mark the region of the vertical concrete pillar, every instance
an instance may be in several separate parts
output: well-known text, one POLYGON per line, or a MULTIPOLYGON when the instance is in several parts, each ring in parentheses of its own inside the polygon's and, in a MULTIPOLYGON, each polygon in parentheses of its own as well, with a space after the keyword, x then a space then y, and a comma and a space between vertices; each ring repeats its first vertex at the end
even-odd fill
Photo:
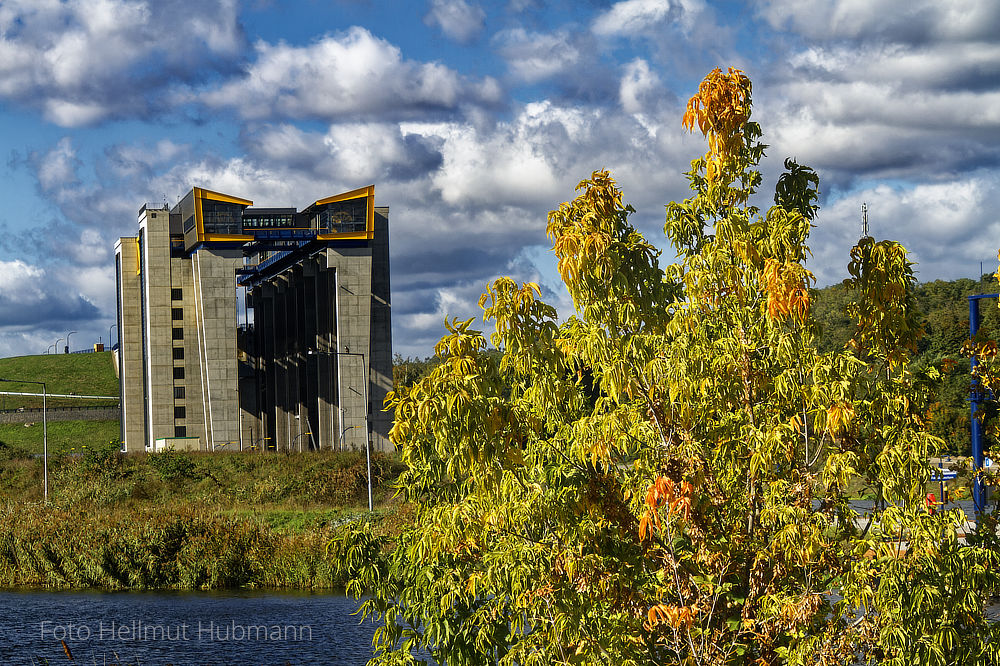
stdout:
POLYGON ((171 317, 170 294, 171 285, 170 266, 169 212, 165 210, 144 208, 139 216, 139 232, 142 239, 139 255, 141 266, 141 301, 145 317, 143 322, 144 356, 146 371, 144 396, 146 405, 146 447, 152 447, 157 438, 174 437, 173 382, 163 380, 173 375, 173 365, 174 328, 171 317))
POLYGON ((320 448, 336 450, 339 446, 338 430, 339 424, 337 404, 337 375, 335 371, 336 356, 331 353, 336 350, 335 322, 334 318, 335 304, 335 271, 326 268, 325 261, 321 265, 317 260, 315 264, 317 275, 316 281, 315 302, 317 328, 314 347, 317 351, 318 388, 317 392, 318 430, 319 434, 317 438, 320 448))
POLYGON ((317 270, 314 262, 310 260, 302 265, 302 320, 303 326, 301 339, 302 357, 301 369, 303 380, 301 384, 303 395, 303 427, 311 434, 303 438, 307 444, 304 449, 315 449, 319 442, 318 366, 323 360, 316 354, 317 326, 316 293, 317 270))
POLYGON ((274 352, 275 347, 274 332, 274 285, 267 283, 256 287, 254 292, 255 318, 255 335, 258 341, 259 350, 258 369, 258 387, 260 423, 260 438, 265 438, 260 447, 265 449, 274 448, 276 440, 275 415, 275 393, 276 395, 274 352))
POLYGON ((389 242, 388 207, 375 208, 375 233, 372 242, 371 308, 370 329, 370 392, 372 427, 372 440, 375 450, 392 451, 394 447, 389 438, 389 431, 392 426, 392 414, 383 410, 385 397, 393 388, 391 322, 391 296, 389 262, 389 242))
POLYGON ((370 247, 346 248, 331 248, 326 249, 328 267, 336 270, 335 318, 337 329, 337 365, 340 387, 338 397, 342 419, 339 436, 346 449, 364 450, 368 441, 369 411, 371 407, 369 374, 370 354, 371 274, 371 251, 370 247))
POLYGON ((286 283, 280 276, 274 280, 274 357, 275 376, 274 380, 275 390, 275 439, 274 443, 277 450, 287 450, 290 441, 288 417, 289 401, 287 362, 288 348, 287 338, 288 318, 286 292, 286 283))
POLYGON ((127 452, 136 452, 145 450, 146 417, 143 400, 142 339, 140 305, 140 282, 138 274, 138 246, 136 237, 122 237, 115 246, 117 281, 119 347, 117 351, 121 400, 121 415, 123 446, 127 452))

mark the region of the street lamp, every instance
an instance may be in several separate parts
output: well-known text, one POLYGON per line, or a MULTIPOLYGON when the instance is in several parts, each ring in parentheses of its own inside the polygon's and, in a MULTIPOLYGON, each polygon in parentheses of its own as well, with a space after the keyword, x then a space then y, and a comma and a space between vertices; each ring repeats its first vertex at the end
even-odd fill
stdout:
POLYGON ((65 352, 67 355, 70 351, 69 340, 71 335, 75 333, 76 333, 76 331, 72 331, 68 333, 67 332, 66 341, 65 352))
POLYGON ((109 338, 108 347, 113 349, 114 345, 112 342, 113 338, 112 337, 111 332, 113 329, 118 327, 118 323, 113 323, 109 328, 109 338))
POLYGON ((262 451, 266 449, 266 441, 272 439, 269 437, 261 437, 251 442, 251 450, 256 450, 259 443, 262 451))
MULTIPOLYGON (((312 433, 310 432, 303 432, 298 434, 295 438, 293 438, 291 449, 293 449, 294 451, 296 441, 301 437, 305 435, 312 435, 312 433)), ((300 451, 301 453, 301 448, 300 451)))
POLYGON ((47 441, 47 394, 45 382, 34 381, 30 380, 17 380, 0 378, 0 382, 36 384, 42 386, 43 406, 43 494, 45 502, 48 503, 48 464, 47 441))
MULTIPOLYGON (((368 387, 369 377, 364 353, 355 352, 325 351, 313 350, 307 350, 307 355, 328 354, 338 356, 352 356, 361 358, 362 368, 362 380, 364 407, 365 429, 365 442, 367 469, 367 479, 369 512, 373 511, 371 467, 369 404, 368 387)), ((344 444, 344 436, 347 431, 360 426, 351 426, 341 430, 341 449, 344 444)), ((338 382, 338 404, 342 406, 343 386, 338 382)))

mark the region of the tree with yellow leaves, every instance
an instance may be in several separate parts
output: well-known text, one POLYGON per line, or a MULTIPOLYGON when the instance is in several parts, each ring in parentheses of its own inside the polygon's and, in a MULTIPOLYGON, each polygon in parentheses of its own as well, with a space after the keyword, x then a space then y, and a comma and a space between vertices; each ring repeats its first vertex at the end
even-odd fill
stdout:
POLYGON ((453 321, 435 351, 443 361, 427 377, 387 399, 396 416, 393 436, 406 467, 399 490, 415 507, 415 524, 396 538, 375 537, 363 524, 348 528, 330 547, 350 578, 348 593, 367 596, 362 612, 379 618, 376 664, 412 663, 428 653, 439 664, 691 664, 996 663, 1000 632, 984 615, 984 598, 998 589, 996 550, 987 545, 959 548, 954 511, 928 515, 922 503, 929 451, 936 445, 922 424, 925 378, 909 375, 903 362, 917 330, 912 314, 912 271, 901 248, 863 239, 852 255, 851 284, 860 294, 854 346, 828 355, 816 352, 806 242, 816 211, 818 177, 789 159, 775 189, 774 205, 763 212, 751 203, 760 184, 761 130, 751 119, 751 81, 739 70, 714 70, 688 105, 682 125, 705 133, 710 149, 688 171, 692 198, 667 205, 666 231, 677 260, 661 269, 660 252, 628 223, 631 210, 609 173, 600 170, 579 185, 580 195, 550 213, 547 230, 577 314, 562 323, 535 286, 501 278, 490 285, 480 301, 500 354, 486 354, 487 340, 469 321, 453 321), (861 520, 846 493, 852 479, 867 479, 886 507, 861 520))

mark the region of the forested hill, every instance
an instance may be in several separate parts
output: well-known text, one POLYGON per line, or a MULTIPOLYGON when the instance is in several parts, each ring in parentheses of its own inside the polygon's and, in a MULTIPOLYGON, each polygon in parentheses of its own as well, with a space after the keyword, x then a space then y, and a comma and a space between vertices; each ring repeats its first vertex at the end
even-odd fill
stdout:
MULTIPOLYGON (((1000 286, 993 275, 984 275, 982 280, 963 279, 922 283, 916 286, 916 296, 921 312, 925 332, 918 344, 918 352, 912 362, 915 367, 933 366, 941 370, 944 359, 951 359, 958 362, 950 372, 943 372, 937 403, 931 411, 932 431, 948 442, 948 449, 955 453, 968 455, 969 441, 968 387, 969 383, 968 360, 960 355, 962 345, 969 335, 969 295, 1000 292, 1000 286)), ((822 327, 821 352, 844 346, 852 334, 852 324, 843 312, 851 297, 843 285, 839 284, 815 291, 813 313, 822 327)), ((981 335, 994 339, 1000 338, 1000 310, 996 301, 983 299, 980 303, 981 321, 981 335)), ((989 421, 995 422, 995 409, 991 409, 989 421)))

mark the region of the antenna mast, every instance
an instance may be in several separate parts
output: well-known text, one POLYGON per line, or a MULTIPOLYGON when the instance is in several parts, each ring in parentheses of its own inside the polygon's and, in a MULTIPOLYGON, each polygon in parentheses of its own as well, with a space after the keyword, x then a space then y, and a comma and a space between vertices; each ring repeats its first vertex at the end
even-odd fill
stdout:
POLYGON ((862 233, 862 237, 869 237, 868 223, 868 219, 867 215, 868 211, 867 203, 863 201, 862 208, 862 220, 863 226, 862 233))

